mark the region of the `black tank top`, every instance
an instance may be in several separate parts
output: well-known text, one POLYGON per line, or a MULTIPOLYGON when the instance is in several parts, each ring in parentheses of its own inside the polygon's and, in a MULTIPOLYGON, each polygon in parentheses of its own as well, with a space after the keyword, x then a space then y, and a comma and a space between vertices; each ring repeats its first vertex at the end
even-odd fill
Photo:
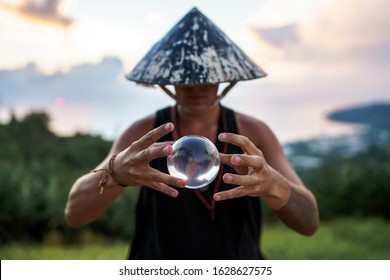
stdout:
MULTIPOLYGON (((146 259, 150 260, 167 259, 263 259, 260 249, 261 221, 262 216, 261 211, 260 198, 243 197, 215 203, 215 208, 211 210, 205 206, 204 201, 211 202, 216 182, 220 181, 219 190, 226 190, 235 187, 227 184, 217 178, 209 186, 207 191, 202 192, 189 189, 178 189, 180 196, 173 198, 147 187, 141 188, 136 210, 135 233, 128 259, 146 259)), ((233 111, 221 106, 221 116, 219 122, 218 133, 224 132, 222 123, 224 117, 228 132, 239 133, 233 111)), ((155 127, 171 121, 171 115, 173 108, 168 107, 156 112, 155 127)), ((166 158, 160 158, 150 162, 152 167, 167 173, 166 158)), ((227 154, 242 154, 241 148, 233 145, 227 145, 227 154)), ((235 173, 234 169, 224 164, 221 168, 221 175, 227 172, 235 173)), ((174 137, 169 133, 158 141, 171 141, 174 137)), ((222 151, 223 144, 217 140, 216 145, 219 151, 222 151)))

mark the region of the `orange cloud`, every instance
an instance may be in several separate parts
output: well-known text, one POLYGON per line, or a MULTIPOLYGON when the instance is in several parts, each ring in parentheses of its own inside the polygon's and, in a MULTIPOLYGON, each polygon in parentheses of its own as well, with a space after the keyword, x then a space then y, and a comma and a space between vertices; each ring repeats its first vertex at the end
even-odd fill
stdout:
POLYGON ((0 3, 0 10, 2 10, 13 13, 23 18, 23 19, 41 24, 47 24, 62 28, 68 28, 72 26, 75 22, 75 20, 63 14, 60 8, 64 1, 65 0, 44 0, 40 1, 28 0, 21 0, 18 5, 13 5, 2 3, 0 3))

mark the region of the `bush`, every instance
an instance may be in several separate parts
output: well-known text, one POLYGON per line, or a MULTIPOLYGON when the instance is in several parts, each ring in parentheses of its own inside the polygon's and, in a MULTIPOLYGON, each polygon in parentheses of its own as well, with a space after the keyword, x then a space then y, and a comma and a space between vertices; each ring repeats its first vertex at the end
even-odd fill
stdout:
POLYGON ((13 118, 8 125, 0 125, 0 139, 3 144, 0 153, 0 180, 1 184, 0 193, 0 244, 14 240, 35 241, 39 242, 44 240, 47 234, 55 232, 59 233, 66 242, 76 241, 83 232, 90 230, 112 236, 129 237, 133 229, 131 222, 126 224, 124 217, 128 218, 135 202, 136 191, 127 191, 99 221, 84 229, 78 230, 73 230, 68 227, 64 219, 64 210, 70 188, 77 178, 88 172, 100 162, 107 155, 112 143, 95 136, 78 134, 72 137, 58 137, 49 131, 47 127, 48 117, 43 113, 33 113, 20 121, 13 118))
POLYGON ((390 220, 390 205, 387 200, 390 196, 390 159, 386 149, 383 153, 386 157, 380 160, 370 158, 370 154, 364 153, 352 158, 345 159, 339 162, 328 162, 318 168, 305 171, 301 173, 302 178, 306 184, 314 193, 318 201, 321 217, 325 219, 329 219, 338 216, 347 216, 366 217, 370 216, 383 217, 390 220))

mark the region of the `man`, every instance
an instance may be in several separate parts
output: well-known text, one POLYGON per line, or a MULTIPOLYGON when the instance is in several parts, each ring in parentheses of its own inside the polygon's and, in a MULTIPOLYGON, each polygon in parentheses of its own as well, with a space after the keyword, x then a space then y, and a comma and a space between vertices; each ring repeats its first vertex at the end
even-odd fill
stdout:
POLYGON ((286 225, 305 235, 313 235, 319 226, 319 217, 315 198, 305 186, 289 164, 280 144, 269 127, 261 121, 222 106, 219 101, 238 81, 264 77, 266 73, 251 61, 229 38, 195 7, 177 23, 143 58, 127 78, 138 83, 153 85, 157 84, 176 101, 176 106, 165 108, 132 124, 114 144, 108 156, 92 173, 84 175, 76 181, 70 193, 65 213, 68 224, 73 227, 83 226, 99 218, 109 206, 113 200, 126 190, 125 186, 142 186, 136 210, 136 229, 129 258, 134 259, 263 259, 259 245, 261 230, 261 203, 265 203, 286 225), (166 157, 173 153, 172 142, 185 135, 201 135, 214 142, 219 151, 222 165, 216 179, 206 187, 200 190, 185 189, 186 181, 167 174, 166 157), (218 95, 219 83, 231 83, 218 95), (171 92, 165 85, 173 85, 175 93, 171 92))

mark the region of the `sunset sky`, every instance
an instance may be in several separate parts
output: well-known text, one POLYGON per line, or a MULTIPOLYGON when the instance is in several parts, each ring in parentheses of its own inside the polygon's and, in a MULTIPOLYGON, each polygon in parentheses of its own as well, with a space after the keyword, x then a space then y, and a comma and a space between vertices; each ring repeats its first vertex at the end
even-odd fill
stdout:
POLYGON ((0 0, 0 123, 9 120, 11 110, 20 117, 32 110, 45 110, 50 114, 52 130, 62 135, 70 135, 76 131, 97 133, 111 139, 115 137, 132 122, 164 106, 172 105, 173 101, 158 88, 142 88, 123 78, 149 49, 158 40, 184 15, 195 6, 208 17, 269 74, 266 78, 238 83, 222 102, 227 106, 261 119, 271 127, 282 142, 350 132, 350 128, 345 125, 327 121, 325 115, 335 109, 377 102, 390 102, 390 18, 387 14, 390 9, 390 1, 384 0, 256 0, 227 1, 215 0, 181 1, 177 0, 149 1, 115 0, 110 1, 88 0, 22 0, 18 1, 0 0))

